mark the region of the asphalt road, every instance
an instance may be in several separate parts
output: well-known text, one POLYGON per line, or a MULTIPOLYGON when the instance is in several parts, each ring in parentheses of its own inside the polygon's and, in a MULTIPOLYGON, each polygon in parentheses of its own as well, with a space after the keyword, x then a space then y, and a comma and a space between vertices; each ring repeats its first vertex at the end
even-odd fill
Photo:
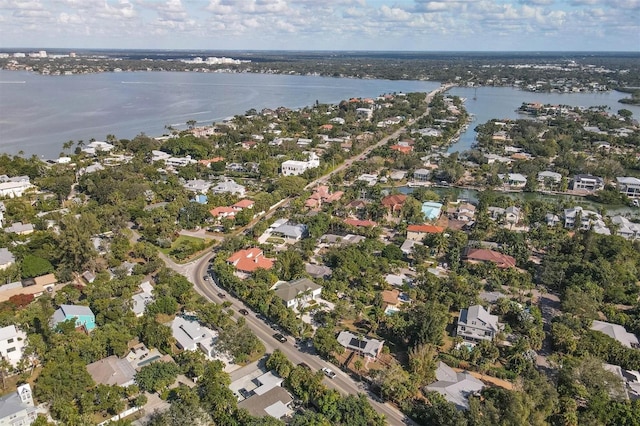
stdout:
POLYGON ((295 339, 289 336, 286 343, 281 343, 272 337, 275 332, 267 322, 259 319, 254 312, 242 302, 217 286, 208 271, 210 260, 216 256, 214 252, 200 259, 194 268, 189 268, 195 276, 189 277, 194 284, 196 291, 209 300, 216 303, 230 302, 236 318, 244 317, 248 326, 264 344, 267 352, 271 353, 275 349, 280 349, 292 363, 297 364, 304 362, 314 371, 327 367, 331 369, 336 373, 336 378, 330 379, 325 377, 324 382, 328 387, 335 389, 345 395, 363 393, 367 394, 370 403, 377 412, 384 415, 390 425, 397 425, 416 424, 394 406, 388 403, 378 402, 377 397, 369 393, 362 383, 356 381, 332 364, 323 360, 319 356, 303 351, 295 345, 295 339), (251 313, 245 317, 237 312, 243 308, 251 313), (226 295, 223 299, 217 296, 219 292, 226 295))

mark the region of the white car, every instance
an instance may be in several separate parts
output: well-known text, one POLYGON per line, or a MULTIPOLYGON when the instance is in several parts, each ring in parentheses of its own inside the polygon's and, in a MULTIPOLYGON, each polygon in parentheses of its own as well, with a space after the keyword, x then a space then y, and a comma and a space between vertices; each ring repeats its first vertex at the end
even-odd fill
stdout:
POLYGON ((330 369, 326 367, 324 367, 323 369, 322 367, 322 372, 328 377, 332 379, 335 378, 336 374, 335 372, 334 372, 330 369))

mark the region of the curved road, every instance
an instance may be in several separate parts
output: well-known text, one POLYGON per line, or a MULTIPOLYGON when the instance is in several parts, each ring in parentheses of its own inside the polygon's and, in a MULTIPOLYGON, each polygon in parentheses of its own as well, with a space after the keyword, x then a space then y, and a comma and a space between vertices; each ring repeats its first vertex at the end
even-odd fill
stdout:
MULTIPOLYGON (((328 387, 333 388, 344 394, 351 394, 364 393, 368 396, 370 404, 378 413, 383 414, 390 425, 416 424, 394 406, 388 403, 382 403, 361 384, 333 365, 323 360, 319 356, 300 350, 290 338, 286 343, 281 343, 272 337, 274 332, 266 322, 256 317, 255 313, 250 311, 249 315, 244 317, 249 327, 263 342, 268 353, 277 348, 281 350, 293 364, 304 362, 315 371, 325 367, 330 368, 337 373, 334 379, 325 378, 324 382, 328 387)), ((230 302, 235 312, 243 308, 247 308, 240 300, 236 299, 217 286, 208 269, 211 260, 216 256, 216 252, 211 252, 197 260, 184 264, 177 264, 160 252, 160 256, 169 267, 188 278, 194 285, 197 292, 210 301, 216 303, 230 302), (219 292, 225 294, 225 298, 218 297, 219 292)), ((326 182, 333 174, 338 173, 351 165, 353 161, 361 161, 374 149, 385 144, 390 140, 399 136, 410 125, 414 123, 416 119, 411 119, 403 126, 373 145, 365 149, 362 153, 340 165, 332 171, 308 184, 304 189, 309 189, 316 185, 326 182)), ((436 94, 447 90, 454 85, 445 85, 427 94, 426 99, 427 105, 436 94)), ((288 198, 278 203, 264 215, 255 220, 260 220, 274 213, 276 209, 286 205, 288 198)), ((430 111, 427 106, 424 116, 430 111)), ((244 227, 237 232, 241 232, 249 227, 244 227)))

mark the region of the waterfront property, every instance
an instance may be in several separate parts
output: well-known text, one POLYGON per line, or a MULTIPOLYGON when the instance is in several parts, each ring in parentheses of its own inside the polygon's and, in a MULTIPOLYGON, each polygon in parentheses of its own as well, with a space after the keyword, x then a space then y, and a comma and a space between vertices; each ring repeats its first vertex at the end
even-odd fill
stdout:
POLYGON ((571 190, 580 190, 590 192, 601 190, 604 188, 604 180, 600 177, 590 175, 586 174, 579 174, 574 176, 571 186, 571 190))
POLYGON ((619 192, 631 198, 640 198, 640 179, 633 177, 616 177, 617 187, 619 192))

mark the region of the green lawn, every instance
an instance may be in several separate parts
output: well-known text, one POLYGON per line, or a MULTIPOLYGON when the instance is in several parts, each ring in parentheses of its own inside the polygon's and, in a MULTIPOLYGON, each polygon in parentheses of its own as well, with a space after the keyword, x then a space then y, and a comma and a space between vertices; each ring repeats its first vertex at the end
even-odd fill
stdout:
POLYGON ((164 254, 171 257, 175 262, 187 262, 204 250, 212 246, 215 240, 207 239, 203 239, 196 237, 180 235, 169 248, 160 248, 160 251, 164 254), (183 251, 179 254, 181 255, 177 257, 175 251, 182 247, 183 251))

